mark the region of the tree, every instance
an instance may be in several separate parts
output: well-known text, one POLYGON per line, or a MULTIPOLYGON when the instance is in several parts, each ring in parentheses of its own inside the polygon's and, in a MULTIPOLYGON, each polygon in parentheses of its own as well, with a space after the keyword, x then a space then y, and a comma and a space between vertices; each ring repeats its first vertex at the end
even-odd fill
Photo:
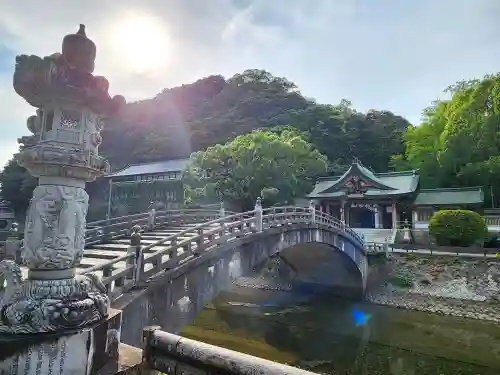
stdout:
POLYGON ((288 111, 270 120, 271 125, 280 126, 290 124, 301 132, 317 147, 319 151, 327 156, 331 164, 333 172, 340 173, 344 171, 346 166, 350 164, 354 158, 360 159, 362 163, 379 172, 387 172, 392 155, 402 153, 404 149, 404 141, 403 136, 410 125, 407 120, 388 111, 381 111, 371 110, 365 114, 358 112, 351 108, 351 103, 345 99, 338 105, 323 105, 311 103, 306 107, 301 109, 288 111))
POLYGON ((315 148, 296 132, 285 130, 279 134, 269 131, 257 131, 241 136, 223 145, 217 145, 191 155, 191 161, 183 177, 186 187, 186 198, 189 203, 202 199, 211 200, 217 199, 236 203, 242 209, 251 209, 258 197, 264 194, 264 203, 268 205, 278 203, 291 203, 294 197, 303 197, 310 191, 317 176, 323 174, 327 171, 327 158, 316 150, 315 148))
POLYGON ((33 191, 37 184, 37 179, 31 176, 31 174, 24 168, 18 165, 16 161, 10 160, 0 174, 0 182, 2 190, 2 196, 5 200, 9 201, 16 214, 20 216, 23 216, 29 204, 33 191))
POLYGON ((500 188, 498 176, 500 156, 500 74, 486 75, 483 79, 474 79, 466 81, 461 81, 446 90, 453 96, 447 100, 438 101, 424 111, 423 122, 419 127, 409 129, 405 136, 406 142, 406 149, 403 157, 399 156, 392 159, 398 164, 404 159, 414 168, 420 169, 422 186, 428 188, 451 186, 491 186, 495 196, 500 196, 500 188))

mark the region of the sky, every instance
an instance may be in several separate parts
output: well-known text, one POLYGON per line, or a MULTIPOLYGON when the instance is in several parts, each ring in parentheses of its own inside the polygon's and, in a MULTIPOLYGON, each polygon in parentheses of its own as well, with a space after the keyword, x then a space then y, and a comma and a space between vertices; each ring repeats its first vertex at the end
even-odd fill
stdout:
POLYGON ((67 34, 76 32, 80 23, 86 24, 87 35, 97 44, 96 74, 105 76, 110 82, 110 94, 123 94, 129 102, 152 97, 163 90, 213 74, 221 74, 227 77, 247 69, 264 69, 295 82, 303 94, 320 102, 336 104, 343 98, 350 100, 357 110, 365 111, 370 109, 389 110, 418 124, 422 109, 441 96, 444 88, 457 81, 499 71, 500 53, 500 0, 494 0, 229 0, 93 0, 79 1, 57 0, 0 0, 0 169, 17 150, 17 138, 29 134, 25 121, 35 110, 13 91, 12 84, 15 56, 19 54, 35 54, 43 57, 60 51, 62 38, 67 34))

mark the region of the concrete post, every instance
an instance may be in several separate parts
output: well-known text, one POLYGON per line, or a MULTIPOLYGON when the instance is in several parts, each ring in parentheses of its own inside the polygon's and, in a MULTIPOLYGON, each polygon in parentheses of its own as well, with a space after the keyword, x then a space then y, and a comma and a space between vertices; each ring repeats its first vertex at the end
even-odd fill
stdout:
POLYGON ((221 201, 220 206, 219 215, 221 218, 226 216, 224 205, 224 203, 225 202, 221 201))
POLYGON ((153 228, 154 230, 155 224, 156 210, 153 208, 151 208, 148 213, 148 228, 152 230, 153 228))
POLYGON ((19 165, 26 168, 38 181, 27 213, 23 245, 23 263, 29 268, 27 280, 20 280, 20 267, 11 261, 4 260, 0 265, 7 277, 7 288, 1 305, 2 311, 16 311, 0 320, 0 332, 17 333, 41 333, 77 329, 103 321, 109 314, 109 299, 105 288, 96 275, 76 275, 76 269, 84 253, 85 231, 89 197, 85 189, 85 184, 109 172, 109 163, 98 155, 98 147, 102 141, 100 133, 104 125, 104 119, 109 117, 125 103, 123 97, 110 97, 108 93, 109 83, 104 77, 93 76, 96 46, 85 34, 85 26, 81 25, 77 34, 68 35, 63 39, 62 52, 42 58, 32 55, 17 55, 13 84, 15 91, 31 105, 37 108, 36 114, 28 118, 27 125, 32 135, 23 137, 19 140, 22 145, 15 158, 19 165), (86 285, 86 293, 81 293, 82 285, 86 285))
POLYGON ((263 228, 263 210, 262 206, 261 197, 258 197, 255 206, 255 214, 256 224, 255 222, 257 232, 262 232, 263 228))
POLYGON ((131 237, 129 251, 127 252, 134 254, 134 258, 129 258, 130 264, 134 266, 133 279, 134 286, 139 285, 142 274, 143 264, 143 258, 141 242, 142 242, 142 237, 140 232, 141 228, 139 225, 135 225, 132 229, 132 233, 131 237))
POLYGON ((315 216, 316 211, 314 203, 311 199, 309 202, 309 206, 310 220, 311 224, 315 224, 316 222, 316 214, 315 216))

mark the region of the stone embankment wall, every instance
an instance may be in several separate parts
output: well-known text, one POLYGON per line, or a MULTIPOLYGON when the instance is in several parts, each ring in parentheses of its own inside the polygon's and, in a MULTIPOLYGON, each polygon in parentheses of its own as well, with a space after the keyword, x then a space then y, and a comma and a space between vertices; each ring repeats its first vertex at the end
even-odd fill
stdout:
POLYGON ((489 320, 500 321, 500 259, 471 258, 447 256, 427 256, 410 254, 392 254, 390 259, 371 266, 367 299, 374 303, 450 315, 489 320))

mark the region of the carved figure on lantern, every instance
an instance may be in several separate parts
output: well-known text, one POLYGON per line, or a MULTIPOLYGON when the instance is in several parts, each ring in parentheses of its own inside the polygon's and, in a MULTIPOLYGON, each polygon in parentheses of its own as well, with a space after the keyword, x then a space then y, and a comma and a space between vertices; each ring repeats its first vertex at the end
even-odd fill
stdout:
POLYGON ((88 196, 84 189, 64 186, 46 185, 40 185, 35 188, 28 212, 25 232, 27 236, 24 242, 23 261, 29 268, 44 269, 61 269, 70 268, 78 265, 83 257, 85 229, 85 220, 88 204, 88 196))
POLYGON ((85 27, 81 24, 79 31, 64 38, 62 52, 43 57, 22 55, 17 57, 13 83, 15 91, 37 110, 37 114, 28 118, 27 127, 33 135, 20 138, 21 150, 16 156, 17 162, 29 170, 32 175, 39 178, 39 185, 35 189, 27 214, 22 255, 23 263, 30 269, 27 281, 22 279, 20 266, 8 260, 0 261, 0 272, 6 276, 7 286, 0 307, 0 332, 21 333, 54 332, 59 330, 80 328, 99 321, 108 315, 109 301, 106 288, 95 274, 77 275, 75 268, 80 262, 84 253, 85 222, 89 197, 85 190, 85 182, 91 181, 109 171, 109 164, 98 155, 98 147, 102 141, 100 134, 104 119, 112 115, 126 102, 122 96, 111 98, 108 92, 109 82, 103 77, 93 76, 96 45, 85 35, 85 27))

